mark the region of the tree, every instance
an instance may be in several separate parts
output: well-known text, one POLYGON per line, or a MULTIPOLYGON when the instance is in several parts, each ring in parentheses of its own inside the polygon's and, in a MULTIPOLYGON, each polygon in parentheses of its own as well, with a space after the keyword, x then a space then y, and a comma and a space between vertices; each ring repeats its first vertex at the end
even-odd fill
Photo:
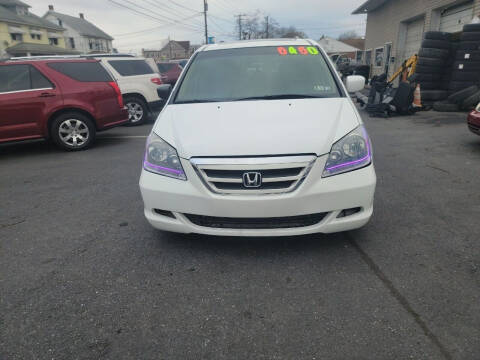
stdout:
POLYGON ((295 27, 294 26, 291 26, 287 27, 282 27, 278 29, 277 33, 277 37, 284 38, 306 38, 308 37, 304 32, 299 30, 295 27))
POLYGON ((347 31, 339 35, 338 40, 355 39, 360 38, 360 35, 354 30, 349 30, 351 31, 347 31))

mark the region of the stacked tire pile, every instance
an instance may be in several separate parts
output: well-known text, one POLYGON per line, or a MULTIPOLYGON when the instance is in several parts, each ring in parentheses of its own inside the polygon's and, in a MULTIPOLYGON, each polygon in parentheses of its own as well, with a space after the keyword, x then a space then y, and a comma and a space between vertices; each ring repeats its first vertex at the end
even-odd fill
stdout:
POLYGON ((434 109, 438 111, 451 111, 472 110, 480 101, 480 91, 479 87, 480 81, 480 24, 467 24, 464 27, 454 58, 453 68, 451 72, 451 80, 448 87, 450 96, 444 101, 438 102, 434 104, 434 109))
POLYGON ((451 61, 452 55, 451 50, 452 46, 451 41, 451 33, 436 31, 429 31, 424 33, 424 39, 418 55, 418 61, 415 72, 414 81, 421 85, 422 102, 427 105, 431 105, 436 101, 447 99, 448 93, 447 89, 450 81, 448 75, 451 71, 451 61))

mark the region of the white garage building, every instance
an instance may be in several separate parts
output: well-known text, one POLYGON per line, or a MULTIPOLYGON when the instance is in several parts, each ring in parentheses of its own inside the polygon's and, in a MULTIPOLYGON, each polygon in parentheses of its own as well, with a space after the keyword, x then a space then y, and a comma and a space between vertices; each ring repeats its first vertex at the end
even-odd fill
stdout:
POLYGON ((472 21, 474 17, 480 15, 480 0, 368 0, 352 13, 355 14, 367 14, 366 42, 364 62, 372 67, 372 75, 380 74, 387 71, 390 75, 407 59, 412 55, 417 53, 421 45, 423 33, 431 30, 436 31, 457 32, 461 31, 464 25, 472 21))

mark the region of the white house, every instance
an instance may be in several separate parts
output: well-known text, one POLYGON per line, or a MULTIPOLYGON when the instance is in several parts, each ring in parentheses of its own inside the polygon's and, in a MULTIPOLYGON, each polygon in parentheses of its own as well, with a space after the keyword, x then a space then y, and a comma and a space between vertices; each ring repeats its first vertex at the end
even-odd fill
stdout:
POLYGON ((86 54, 91 53, 109 53, 113 52, 112 41, 114 39, 96 26, 85 19, 84 14, 80 13, 79 17, 75 17, 55 12, 53 6, 49 4, 49 11, 42 17, 66 29, 64 33, 66 48, 69 49, 79 51, 86 54))

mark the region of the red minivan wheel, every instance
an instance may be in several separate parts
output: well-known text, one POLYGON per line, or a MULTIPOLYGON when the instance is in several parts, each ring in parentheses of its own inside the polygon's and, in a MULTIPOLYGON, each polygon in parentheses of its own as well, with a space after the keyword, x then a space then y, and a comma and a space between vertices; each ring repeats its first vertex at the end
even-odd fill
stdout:
POLYGON ((96 130, 92 121, 86 116, 80 113, 72 112, 68 112, 59 116, 53 121, 50 132, 50 136, 56 145, 64 150, 71 151, 78 151, 86 149, 92 145, 96 134, 96 130))

